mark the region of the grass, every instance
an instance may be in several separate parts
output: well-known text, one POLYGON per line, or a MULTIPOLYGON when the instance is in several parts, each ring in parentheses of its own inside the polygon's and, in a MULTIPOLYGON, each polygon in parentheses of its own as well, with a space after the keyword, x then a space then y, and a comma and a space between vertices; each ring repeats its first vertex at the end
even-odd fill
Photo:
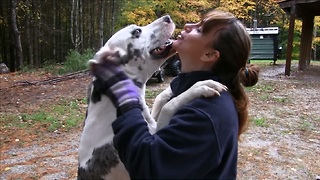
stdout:
POLYGON ((275 102, 280 103, 285 103, 286 104, 291 102, 291 100, 289 98, 285 97, 277 96, 273 96, 272 98, 275 102))
POLYGON ((145 95, 145 99, 152 99, 157 98, 155 97, 163 91, 161 90, 150 90, 146 89, 145 95))
POLYGON ((266 123, 266 119, 261 117, 259 118, 251 118, 251 121, 257 126, 262 127, 266 127, 269 125, 266 123))
POLYGON ((306 131, 314 129, 313 128, 313 124, 309 122, 305 121, 303 122, 299 125, 299 129, 302 131, 306 131))
POLYGON ((44 107, 40 107, 37 112, 24 113, 16 114, 0 114, 0 120, 2 125, 1 128, 2 130, 11 129, 22 129, 34 126, 39 125, 45 129, 46 131, 51 132, 58 130, 67 131, 71 130, 71 129, 79 127, 84 119, 84 108, 81 107, 86 105, 86 99, 63 99, 55 104, 51 104, 49 108, 44 107))
POLYGON ((256 84, 257 85, 251 87, 247 87, 245 88, 246 92, 249 92, 253 94, 261 100, 263 101, 270 100, 271 98, 271 94, 274 90, 275 89, 273 85, 267 84, 263 84, 260 83, 256 84))

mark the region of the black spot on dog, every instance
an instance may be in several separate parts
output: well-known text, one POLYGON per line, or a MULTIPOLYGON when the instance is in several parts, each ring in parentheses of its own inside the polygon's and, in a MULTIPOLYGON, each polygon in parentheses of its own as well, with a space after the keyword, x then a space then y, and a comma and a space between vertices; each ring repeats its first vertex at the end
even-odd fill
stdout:
POLYGON ((160 39, 159 41, 158 39, 154 41, 153 44, 155 44, 160 43, 160 39))
POLYGON ((131 60, 135 60, 137 58, 141 57, 142 53, 142 50, 133 48, 133 44, 131 43, 130 42, 127 46, 127 54, 121 57, 120 58, 120 63, 122 64, 126 64, 131 60))
POLYGON ((156 35, 154 34, 155 33, 151 34, 150 38, 151 40, 156 39, 156 35))
POLYGON ((132 37, 133 39, 138 38, 139 38, 142 32, 141 28, 136 28, 138 29, 133 29, 135 30, 131 31, 132 37))
POLYGON ((93 103, 97 103, 97 102, 101 101, 101 97, 103 93, 104 84, 106 84, 99 78, 95 79, 92 83, 93 83, 93 87, 91 96, 90 98, 93 103))
POLYGON ((127 54, 121 57, 120 58, 120 63, 123 64, 127 64, 130 60, 134 59, 134 55, 135 53, 133 48, 133 44, 131 43, 130 42, 127 46, 127 54))
POLYGON ((141 56, 141 50, 139 49, 134 49, 134 53, 133 51, 134 56, 139 57, 141 56))
POLYGON ((78 170, 78 175, 77 179, 79 180, 90 179, 96 179, 100 180, 104 176, 110 173, 112 168, 119 164, 120 161, 117 152, 111 144, 105 144, 104 146, 94 149, 91 159, 87 161, 87 167, 85 170, 83 167, 79 167, 78 170))

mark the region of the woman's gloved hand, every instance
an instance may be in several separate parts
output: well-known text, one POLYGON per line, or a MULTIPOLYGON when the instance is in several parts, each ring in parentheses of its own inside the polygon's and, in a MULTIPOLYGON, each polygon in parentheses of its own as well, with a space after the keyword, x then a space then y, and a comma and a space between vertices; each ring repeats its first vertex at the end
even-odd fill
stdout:
POLYGON ((98 86, 102 90, 103 94, 107 95, 115 106, 117 110, 117 114, 120 115, 126 112, 132 108, 137 107, 141 108, 139 101, 140 96, 138 91, 138 87, 134 84, 132 80, 128 78, 126 74, 123 71, 119 64, 113 61, 114 57, 113 52, 108 54, 104 54, 104 58, 98 62, 95 60, 90 60, 91 70, 92 74, 97 78, 94 84, 98 86))

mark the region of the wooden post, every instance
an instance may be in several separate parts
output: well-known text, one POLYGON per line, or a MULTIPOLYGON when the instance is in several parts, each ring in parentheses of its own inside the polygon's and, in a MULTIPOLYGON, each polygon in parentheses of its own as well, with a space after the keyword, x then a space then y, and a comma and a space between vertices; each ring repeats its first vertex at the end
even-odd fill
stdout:
POLYGON ((288 40, 287 45, 286 58, 285 75, 288 76, 290 76, 291 63, 292 57, 292 53, 293 37, 295 20, 296 12, 296 8, 295 1, 293 1, 290 12, 290 18, 288 34, 288 40))
POLYGON ((311 58, 311 52, 312 40, 313 32, 314 20, 314 16, 304 16, 302 19, 302 29, 300 45, 299 67, 299 70, 305 70, 307 66, 307 62, 309 62, 311 58))

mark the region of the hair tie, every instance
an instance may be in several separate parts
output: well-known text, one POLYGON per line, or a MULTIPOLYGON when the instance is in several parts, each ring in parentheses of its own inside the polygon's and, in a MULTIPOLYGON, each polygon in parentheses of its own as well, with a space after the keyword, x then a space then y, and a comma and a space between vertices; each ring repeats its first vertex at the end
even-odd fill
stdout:
POLYGON ((245 68, 245 74, 246 78, 249 78, 249 73, 248 68, 245 68))

